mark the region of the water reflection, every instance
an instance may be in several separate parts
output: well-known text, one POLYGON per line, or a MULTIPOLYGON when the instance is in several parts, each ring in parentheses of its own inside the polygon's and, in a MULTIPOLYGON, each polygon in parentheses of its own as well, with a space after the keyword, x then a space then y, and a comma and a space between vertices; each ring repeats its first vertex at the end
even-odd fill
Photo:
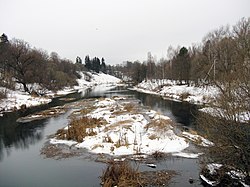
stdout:
POLYGON ((172 119, 177 122, 185 125, 186 126, 190 126, 194 127, 193 125, 195 121, 195 117, 197 109, 196 106, 186 102, 181 102, 170 100, 163 100, 161 97, 142 93, 137 93, 137 92, 133 94, 137 97, 136 98, 140 99, 142 103, 146 106, 150 106, 152 109, 160 112, 168 116, 172 119))
POLYGON ((35 144, 40 141, 43 137, 44 123, 45 125, 44 120, 42 121, 36 121, 28 123, 16 123, 17 115, 13 113, 11 116, 0 118, 0 161, 4 160, 5 153, 8 157, 11 153, 13 148, 18 149, 29 149, 29 146, 35 144))

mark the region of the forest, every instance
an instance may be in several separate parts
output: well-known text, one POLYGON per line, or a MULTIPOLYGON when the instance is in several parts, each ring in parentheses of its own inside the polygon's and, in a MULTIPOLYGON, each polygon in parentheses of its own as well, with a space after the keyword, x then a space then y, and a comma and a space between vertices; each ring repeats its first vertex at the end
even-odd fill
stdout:
POLYGON ((205 36, 200 44, 195 44, 188 47, 175 47, 169 46, 167 52, 167 57, 158 59, 149 52, 148 51, 147 60, 143 62, 135 61, 133 62, 127 61, 120 65, 114 66, 114 71, 119 72, 118 76, 126 76, 132 78, 132 80, 138 83, 145 79, 147 80, 156 79, 166 79, 177 80, 181 84, 195 84, 196 86, 200 86, 204 84, 214 84, 217 82, 227 82, 231 80, 239 81, 246 84, 249 79, 250 53, 250 35, 249 31, 250 23, 250 18, 242 18, 237 24, 231 27, 229 26, 222 26, 215 30, 210 32, 205 36))
MULTIPOLYGON (((106 73, 107 69, 104 58, 100 60, 97 56, 92 59, 87 55, 85 59, 85 65, 79 56, 76 57, 75 63, 70 60, 62 58, 55 52, 48 54, 45 50, 33 48, 26 41, 19 39, 13 39, 9 41, 7 34, 2 34, 0 38, 0 87, 4 87, 15 91, 16 82, 22 85, 24 91, 30 93, 39 91, 34 89, 34 85, 38 85, 40 93, 35 94, 43 94, 41 90, 50 90, 54 91, 62 89, 65 87, 71 87, 77 84, 76 79, 79 78, 79 74, 76 72, 83 71, 93 71, 99 73, 99 71, 106 73)), ((5 93, 0 93, 0 98, 4 98, 5 93)))

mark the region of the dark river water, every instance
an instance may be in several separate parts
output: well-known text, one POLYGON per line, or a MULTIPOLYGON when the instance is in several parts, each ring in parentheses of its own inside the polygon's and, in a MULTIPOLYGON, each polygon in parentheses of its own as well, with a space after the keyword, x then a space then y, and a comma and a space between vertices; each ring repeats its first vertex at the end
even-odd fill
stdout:
MULTIPOLYGON (((16 123, 16 119, 21 116, 50 107, 58 105, 62 105, 66 102, 58 98, 48 105, 31 109, 25 113, 18 112, 9 114, 4 117, 0 118, 0 187, 36 187, 41 186, 52 187, 85 186, 89 187, 96 186, 100 186, 100 177, 106 166, 104 163, 96 162, 88 158, 76 157, 65 159, 57 160, 45 158, 40 154, 40 150, 48 139, 48 136, 55 133, 58 129, 63 127, 67 124, 70 111, 59 116, 43 120, 35 121, 27 123, 16 123)), ((78 93, 70 94, 64 97, 76 98, 74 100, 96 97, 110 97, 115 95, 122 96, 128 96, 136 98, 140 100, 142 104, 171 117, 171 119, 183 125, 192 128, 196 128, 193 124, 194 119, 195 107, 186 103, 164 100, 159 97, 130 91, 121 87, 111 90, 104 91, 97 88, 91 91, 89 90, 82 93, 78 93)), ((157 163, 157 169, 175 170, 178 174, 172 180, 169 186, 176 187, 201 186, 199 178, 199 165, 197 159, 188 159, 184 158, 170 157, 157 163), (189 178, 194 178, 194 184, 188 183, 189 178)), ((155 170, 142 164, 140 166, 140 170, 155 170)))

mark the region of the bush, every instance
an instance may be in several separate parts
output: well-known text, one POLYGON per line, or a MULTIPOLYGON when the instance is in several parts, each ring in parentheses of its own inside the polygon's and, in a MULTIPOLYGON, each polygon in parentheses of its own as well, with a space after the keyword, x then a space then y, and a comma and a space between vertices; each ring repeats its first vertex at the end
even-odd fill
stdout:
POLYGON ((135 169, 131 167, 131 165, 127 162, 118 162, 110 161, 107 166, 106 170, 104 171, 102 177, 101 175, 102 185, 104 187, 123 186, 132 186, 130 187, 136 186, 140 186, 139 180, 140 174, 138 171, 138 168, 135 169))
POLYGON ((56 137, 60 139, 62 139, 73 140, 79 142, 79 143, 82 142, 84 137, 89 136, 93 136, 97 134, 98 133, 93 130, 96 127, 98 127, 104 123, 102 120, 94 118, 83 117, 79 119, 73 119, 69 125, 67 130, 63 129, 59 129, 56 134, 56 137))
POLYGON ((180 96, 181 100, 187 99, 190 95, 188 92, 183 92, 180 96))
POLYGON ((0 99, 3 99, 7 97, 6 92, 2 91, 0 91, 0 99))

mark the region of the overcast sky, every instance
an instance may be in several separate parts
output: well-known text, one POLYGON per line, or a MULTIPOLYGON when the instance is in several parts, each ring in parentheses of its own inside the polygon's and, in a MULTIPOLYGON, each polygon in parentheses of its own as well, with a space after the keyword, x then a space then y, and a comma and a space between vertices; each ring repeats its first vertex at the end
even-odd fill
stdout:
POLYGON ((37 48, 41 48, 49 52, 57 52, 61 58, 67 58, 75 61, 76 56, 80 56, 83 60, 86 55, 102 57, 106 58, 106 63, 111 64, 119 64, 127 60, 133 61, 138 60, 142 61, 146 59, 149 51, 158 58, 166 57, 168 45, 171 45, 175 47, 179 45, 188 47, 195 43, 201 42, 203 37, 210 31, 228 24, 233 25, 243 17, 250 17, 250 0, 0 0, 0 34, 5 33, 10 39, 15 38, 22 39, 28 42, 33 46, 37 48))

